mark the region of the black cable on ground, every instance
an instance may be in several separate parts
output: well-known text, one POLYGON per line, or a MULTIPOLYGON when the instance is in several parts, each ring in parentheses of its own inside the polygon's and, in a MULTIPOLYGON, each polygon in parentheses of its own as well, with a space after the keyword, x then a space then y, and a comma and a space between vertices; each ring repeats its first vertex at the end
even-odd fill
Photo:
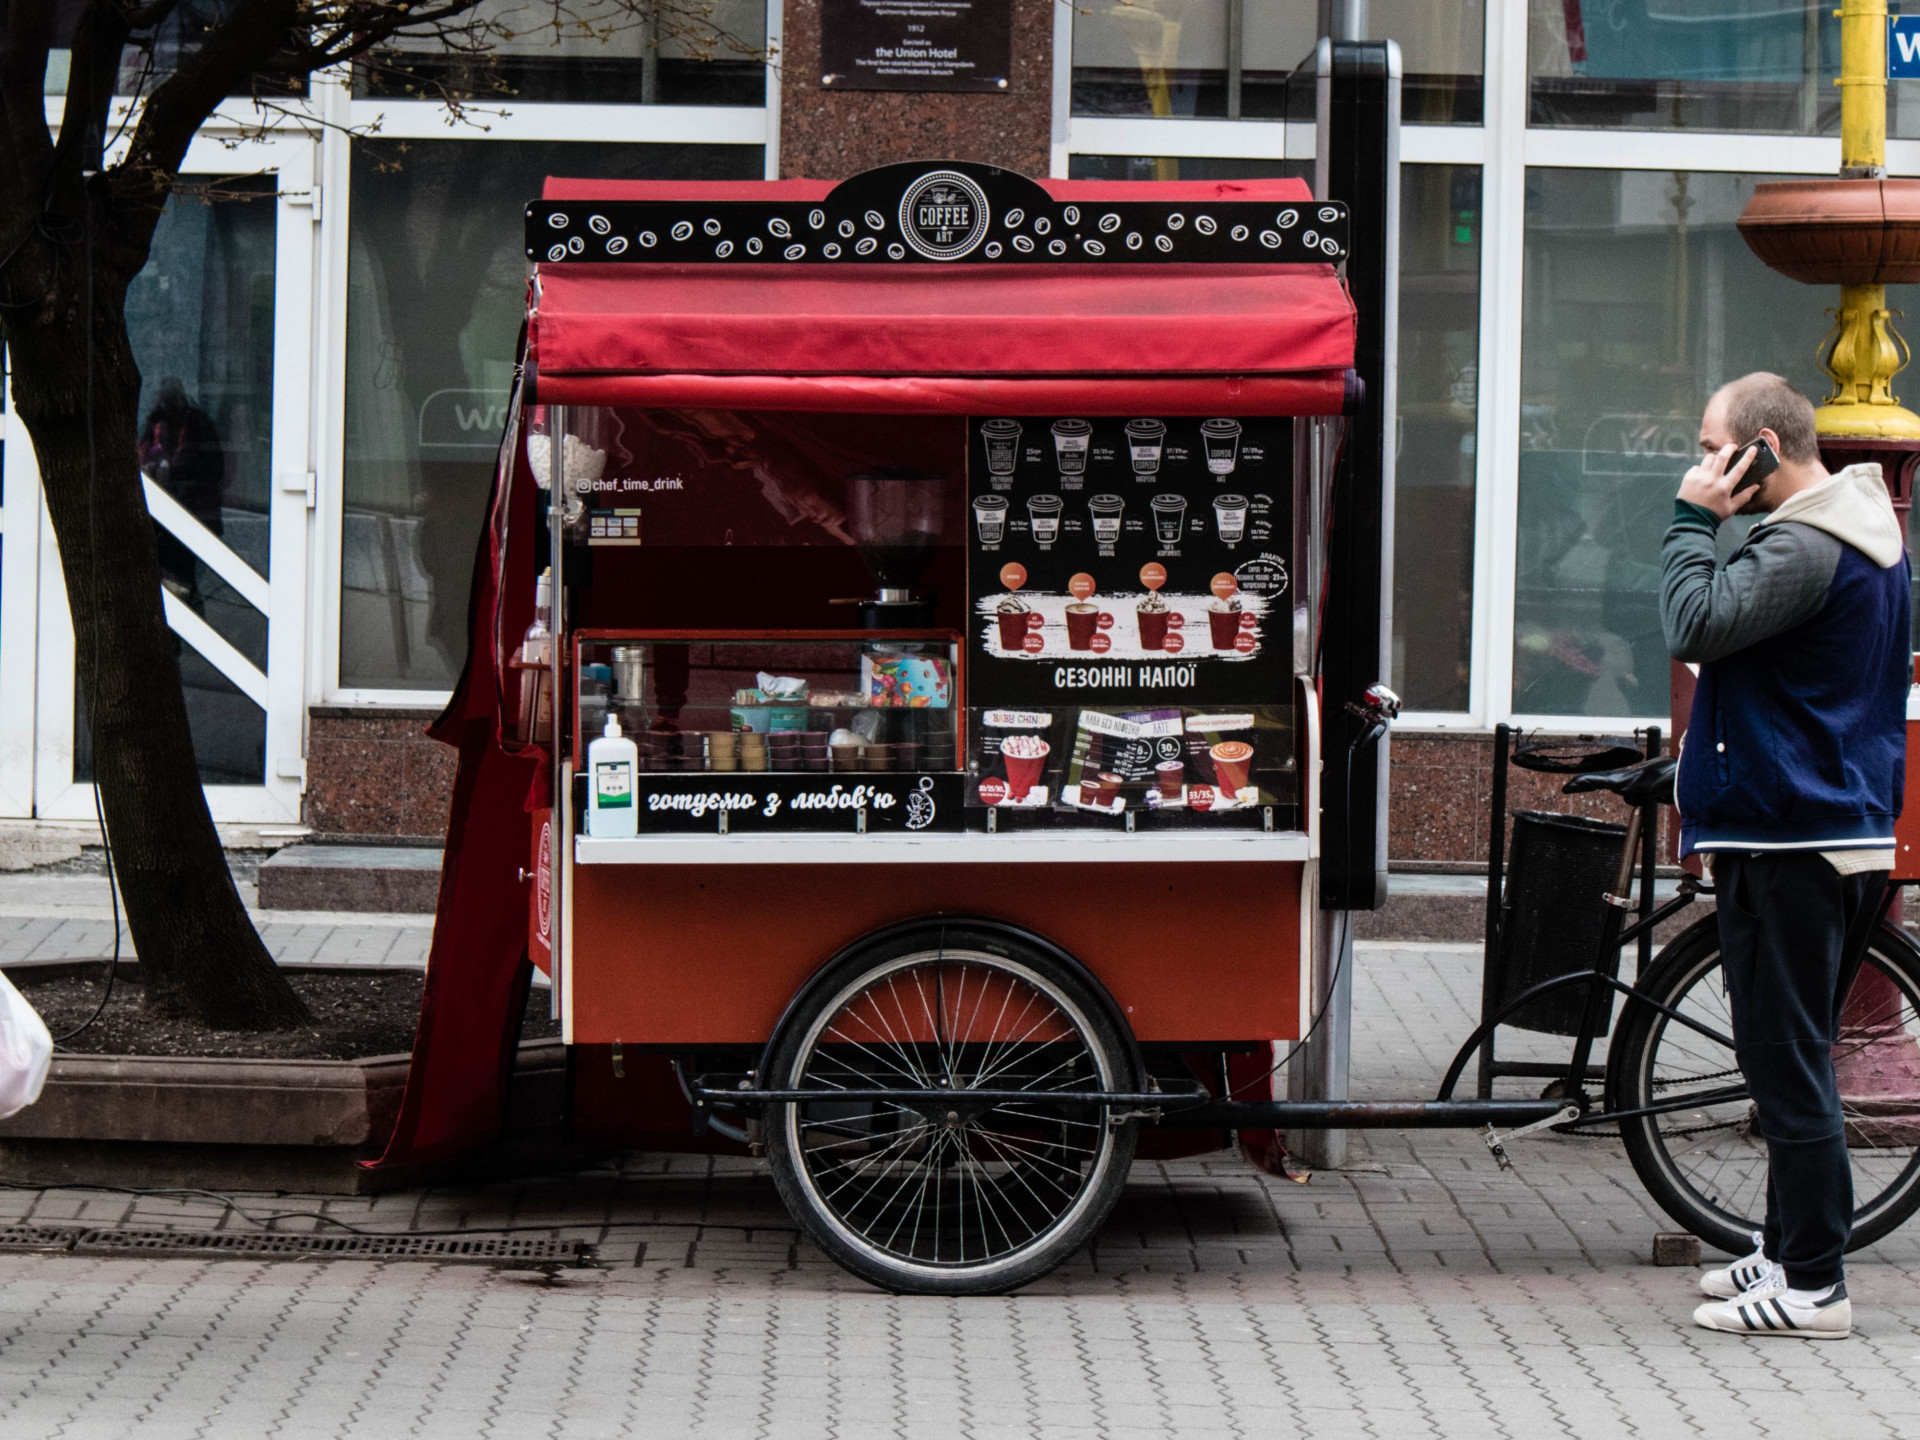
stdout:
MULTIPOLYGON (((94 1011, 78 1025, 52 1039, 56 1048, 91 1027, 103 1015, 114 993, 121 954, 121 918, 112 845, 106 826, 98 772, 99 621, 97 603, 89 606, 90 651, 88 673, 87 718, 94 807, 102 845, 111 906, 113 939, 104 992, 94 1011)), ((90 181, 82 186, 83 211, 81 231, 85 365, 84 419, 87 435, 88 457, 87 511, 89 538, 89 591, 98 596, 98 538, 96 514, 98 464, 94 396, 94 321, 92 192, 90 181)))

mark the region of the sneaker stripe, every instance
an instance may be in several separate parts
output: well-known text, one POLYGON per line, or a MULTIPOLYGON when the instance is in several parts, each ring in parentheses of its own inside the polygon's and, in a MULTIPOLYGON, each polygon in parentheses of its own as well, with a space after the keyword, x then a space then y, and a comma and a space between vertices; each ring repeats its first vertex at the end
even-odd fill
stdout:
POLYGON ((1778 1297, 1768 1301, 1779 1316, 1785 1327, 1790 1330, 1798 1328, 1778 1297))

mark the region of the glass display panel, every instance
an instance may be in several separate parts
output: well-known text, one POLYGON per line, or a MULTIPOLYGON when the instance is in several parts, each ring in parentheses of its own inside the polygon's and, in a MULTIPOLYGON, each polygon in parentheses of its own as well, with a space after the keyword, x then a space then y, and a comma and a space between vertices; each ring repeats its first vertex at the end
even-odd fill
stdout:
MULTIPOLYGON (((1529 0, 1530 124, 1541 126, 1830 135, 1839 132, 1839 9, 1828 0, 1653 0, 1629 5, 1612 0, 1529 0)), ((1888 83, 1888 135, 1920 136, 1920 81, 1898 80, 1888 83)))
MULTIPOLYGON (((1734 229, 1756 183, 1779 177, 1706 172, 1533 169, 1527 179, 1521 411, 1512 708, 1524 714, 1653 718, 1668 712, 1669 664, 1659 615, 1660 551, 1680 479, 1697 455, 1699 420, 1706 401, 1721 384, 1757 369, 1782 373, 1819 404, 1830 386, 1815 364, 1813 338, 1826 334, 1837 291, 1790 280, 1765 268, 1734 229)), ((1888 286, 1889 307, 1914 313, 1912 286, 1888 286)), ((1745 526, 1731 523, 1721 528, 1723 554, 1745 526)))
POLYGON ((956 641, 875 633, 872 638, 796 639, 771 635, 689 640, 591 634, 578 645, 577 753, 584 757, 613 714, 636 747, 634 790, 639 831, 714 831, 725 813, 728 833, 740 828, 837 830, 959 828, 959 655, 956 641))

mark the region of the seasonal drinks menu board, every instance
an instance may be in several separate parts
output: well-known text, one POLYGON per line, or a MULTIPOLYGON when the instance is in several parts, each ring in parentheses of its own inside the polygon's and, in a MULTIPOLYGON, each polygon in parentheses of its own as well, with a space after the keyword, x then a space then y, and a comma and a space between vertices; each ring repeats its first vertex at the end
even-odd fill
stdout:
POLYGON ((1292 421, 1219 417, 994 417, 970 419, 968 483, 970 802, 1013 811, 1074 811, 1162 818, 1216 816, 1292 803, 1291 667, 1292 421))

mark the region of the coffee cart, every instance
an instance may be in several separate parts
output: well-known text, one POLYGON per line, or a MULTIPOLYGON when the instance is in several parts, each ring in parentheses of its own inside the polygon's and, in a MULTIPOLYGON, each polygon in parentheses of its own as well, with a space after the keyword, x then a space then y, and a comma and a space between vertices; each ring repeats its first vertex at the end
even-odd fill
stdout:
MULTIPOLYGON (((1085 1240, 1118 1196, 1145 1122, 1209 1099, 1236 1065, 1253 1088, 1309 1020, 1301 967, 1316 923, 1320 703, 1314 673, 1333 465, 1353 400, 1353 307, 1341 280, 1348 212, 1295 181, 1127 186, 1040 182, 978 165, 893 166, 840 183, 694 186, 553 181, 527 214, 534 302, 500 505, 505 548, 498 625, 503 731, 552 756, 531 813, 532 951, 577 1056, 576 1131, 606 1131, 615 1071, 670 1070, 694 1130, 762 1150, 798 1219, 848 1268, 895 1289, 999 1290, 1041 1275, 1085 1240), (588 744, 616 731, 632 744, 609 793, 588 744), (552 613, 530 619, 525 581, 539 564, 552 613), (833 1099, 765 1108, 774 1095, 825 1090, 833 1099)), ((1229 1141, 1218 1120, 1161 1149, 1211 1149, 1229 1141)))

